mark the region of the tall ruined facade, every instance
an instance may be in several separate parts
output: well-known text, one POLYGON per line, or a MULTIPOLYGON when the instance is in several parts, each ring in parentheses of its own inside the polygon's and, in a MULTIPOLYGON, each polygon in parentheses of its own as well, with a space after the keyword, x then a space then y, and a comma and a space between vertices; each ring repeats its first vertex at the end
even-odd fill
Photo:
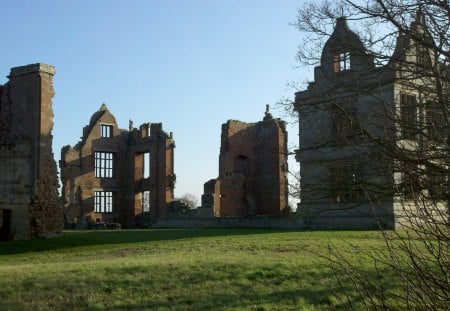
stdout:
POLYGON ((205 183, 205 192, 202 198, 202 206, 213 206, 215 217, 239 217, 263 215, 281 215, 288 205, 287 182, 287 134, 284 122, 271 116, 267 108, 266 114, 263 121, 252 123, 248 123, 232 120, 222 125, 221 146, 219 160, 219 177, 205 183))
POLYGON ((165 218, 167 214, 167 205, 173 198, 173 194, 175 179, 173 158, 175 145, 172 136, 163 131, 161 124, 142 124, 138 129, 134 128, 131 121, 128 131, 119 128, 114 117, 104 103, 99 110, 93 114, 88 125, 83 128, 83 135, 80 142, 73 147, 69 146, 62 147, 60 164, 65 217, 67 222, 82 228, 94 223, 119 223, 125 227, 136 227, 160 218, 165 218))
POLYGON ((62 212, 58 197, 58 185, 56 165, 52 151, 52 136, 53 120, 52 99, 54 95, 53 84, 53 78, 55 71, 53 66, 39 63, 25 66, 12 68, 7 83, 0 87, 0 240, 37 238, 50 236, 62 230, 62 212))
MULTIPOLYGON (((441 132, 442 137, 448 137, 448 126, 444 128, 446 112, 434 105, 436 90, 432 88, 433 78, 426 74, 426 68, 433 68, 435 60, 431 51, 418 45, 411 36, 401 34, 389 63, 375 66, 374 58, 365 48, 358 36, 349 28, 344 17, 338 19, 333 33, 323 48, 320 65, 315 68, 314 79, 306 90, 295 93, 295 110, 299 115, 299 148, 296 152, 296 159, 300 162, 301 184, 301 201, 296 212, 321 227, 334 228, 376 228, 380 225, 393 228, 400 224, 406 211, 418 208, 417 194, 424 194, 423 198, 429 197, 434 189, 419 189, 420 179, 427 180, 428 170, 419 161, 433 163, 432 155, 427 153, 427 146, 423 144, 425 138, 431 141, 439 127, 447 133, 441 132), (421 154, 429 159, 419 160, 421 154)), ((419 12, 411 26, 412 32, 424 38, 428 36, 423 15, 419 12)), ((435 139, 433 149, 440 150, 436 145, 442 143, 435 139)))

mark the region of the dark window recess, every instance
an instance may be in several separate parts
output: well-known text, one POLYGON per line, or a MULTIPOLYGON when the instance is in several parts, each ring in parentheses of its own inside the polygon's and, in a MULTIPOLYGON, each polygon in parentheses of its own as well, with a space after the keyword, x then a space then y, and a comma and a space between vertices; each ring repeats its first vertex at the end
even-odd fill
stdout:
POLYGON ((329 182, 330 180, 329 189, 331 190, 330 194, 330 198, 333 203, 344 203, 361 201, 365 199, 365 176, 363 164, 358 162, 352 163, 343 163, 337 162, 334 166, 329 168, 329 182))
POLYGON ((11 210, 9 209, 0 209, 0 241, 7 241, 12 239, 11 226, 11 210))
POLYGON ((332 129, 336 143, 342 144, 347 142, 355 142, 361 138, 361 132, 358 123, 356 110, 353 108, 345 108, 334 103, 331 109, 331 114, 333 125, 332 129))
POLYGON ((444 105, 432 102, 427 104, 426 111, 426 123, 428 131, 430 138, 439 142, 445 141, 448 135, 448 128, 446 124, 445 111, 444 105))
POLYGON ((246 174, 250 173, 250 159, 247 157, 243 155, 238 155, 234 160, 234 172, 237 173, 246 174))
POLYGON ((401 94, 400 121, 400 125, 403 139, 413 139, 417 133, 418 127, 417 120, 417 116, 418 106, 416 96, 407 94, 401 94))

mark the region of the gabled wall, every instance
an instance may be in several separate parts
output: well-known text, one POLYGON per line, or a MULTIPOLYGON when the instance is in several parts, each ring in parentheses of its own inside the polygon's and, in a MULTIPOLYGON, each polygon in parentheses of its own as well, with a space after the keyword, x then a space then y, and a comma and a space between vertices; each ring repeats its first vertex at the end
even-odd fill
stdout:
MULTIPOLYGON (((401 187, 405 182, 405 172, 400 170, 395 154, 406 149, 412 151, 419 146, 417 137, 404 138, 405 124, 400 103, 402 94, 414 95, 421 107, 425 107, 430 97, 423 92, 423 85, 432 81, 418 62, 417 48, 410 36, 400 36, 394 53, 390 62, 383 67, 375 67, 372 56, 366 50, 357 35, 348 28, 345 18, 338 18, 333 34, 325 44, 322 54, 320 66, 316 67, 314 81, 310 83, 308 88, 295 94, 295 109, 299 114, 299 148, 296 153, 296 159, 300 162, 301 184, 301 202, 296 211, 306 217, 339 218, 346 222, 348 227, 358 227, 364 217, 376 224, 381 223, 393 228, 397 222, 399 204, 406 204, 405 193, 401 193, 401 187)), ((419 11, 416 20, 410 27, 421 35, 427 36, 423 17, 419 11)), ((417 123, 426 121, 425 111, 419 111, 414 116, 417 123)), ((430 65, 434 64, 432 54, 428 52, 430 65)))
POLYGON ((65 146, 61 151, 61 162, 60 162, 66 222, 72 226, 81 227, 88 227, 95 223, 118 223, 125 227, 134 227, 143 225, 166 215, 166 206, 173 198, 175 176, 173 172, 173 150, 175 146, 172 137, 163 131, 161 124, 142 124, 139 129, 134 128, 131 121, 128 131, 119 128, 114 117, 104 103, 99 110, 93 114, 88 125, 83 128, 83 135, 80 142, 73 147, 65 146), (95 168, 95 152, 104 152, 113 153, 113 176, 101 177, 96 177, 95 168), (95 192, 112 192, 112 211, 104 212, 95 211, 95 192), (101 126, 111 126, 111 137, 102 137, 101 126), (144 154, 150 154, 150 167, 144 167, 144 154), (148 212, 144 207, 143 201, 146 196, 145 192, 149 192, 148 212), (149 176, 144 175, 144 171, 150 172, 149 176))

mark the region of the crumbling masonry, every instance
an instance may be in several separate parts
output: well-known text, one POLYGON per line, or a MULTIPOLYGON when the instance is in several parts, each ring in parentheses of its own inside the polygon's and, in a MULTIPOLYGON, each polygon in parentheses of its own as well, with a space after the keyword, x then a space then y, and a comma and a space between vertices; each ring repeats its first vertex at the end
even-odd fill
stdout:
POLYGON ((202 199, 202 207, 214 207, 214 216, 219 217, 239 217, 263 215, 281 215, 287 208, 287 134, 284 122, 272 117, 267 108, 263 121, 255 123, 246 123, 234 120, 230 120, 222 126, 221 148, 219 159, 219 177, 205 183, 202 199))
POLYGON ((53 66, 42 64, 35 64, 26 66, 12 68, 9 76, 9 80, 4 86, 0 85, 0 240, 46 237, 62 231, 62 213, 58 199, 58 187, 56 166, 52 151, 52 136, 53 120, 52 99, 54 95, 52 81, 55 70, 53 66))
POLYGON ((80 141, 74 147, 66 146, 62 148, 60 164, 65 217, 66 223, 81 229, 98 224, 119 224, 123 227, 132 227, 141 226, 167 216, 168 210, 167 204, 173 199, 175 179, 173 159, 175 146, 172 133, 168 134, 163 131, 160 123, 155 124, 145 123, 136 130, 130 120, 129 130, 119 129, 115 118, 107 108, 104 103, 99 110, 93 114, 88 125, 83 128, 83 135, 80 141))

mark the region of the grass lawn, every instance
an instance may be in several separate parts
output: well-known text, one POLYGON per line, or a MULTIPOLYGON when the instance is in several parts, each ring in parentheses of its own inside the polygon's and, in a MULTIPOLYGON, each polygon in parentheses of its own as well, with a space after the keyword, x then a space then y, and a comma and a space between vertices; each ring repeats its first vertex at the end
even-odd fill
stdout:
POLYGON ((63 236, 46 240, 20 241, 0 243, 0 310, 52 310, 56 309, 101 310, 140 310, 144 309, 159 310, 320 310, 345 309, 342 300, 342 294, 328 261, 322 257, 328 255, 328 245, 338 246, 352 263, 371 274, 373 266, 368 259, 353 250, 344 240, 352 243, 366 250, 384 249, 385 245, 377 231, 293 231, 249 229, 151 229, 146 230, 96 231, 67 231, 63 236))

